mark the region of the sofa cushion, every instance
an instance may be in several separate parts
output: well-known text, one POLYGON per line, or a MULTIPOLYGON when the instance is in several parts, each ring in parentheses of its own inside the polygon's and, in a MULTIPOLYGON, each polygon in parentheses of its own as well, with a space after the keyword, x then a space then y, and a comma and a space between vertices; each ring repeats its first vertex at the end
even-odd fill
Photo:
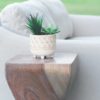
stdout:
POLYGON ((47 0, 46 2, 43 0, 29 0, 31 1, 26 1, 22 3, 17 3, 9 5, 2 10, 1 15, 1 22, 2 26, 6 27, 7 28, 12 31, 13 31, 21 35, 23 35, 28 36, 31 32, 27 29, 25 25, 26 23, 26 16, 29 16, 30 14, 35 15, 37 13, 39 13, 40 16, 44 16, 45 22, 45 26, 49 25, 58 26, 61 32, 57 34, 57 37, 62 39, 67 37, 71 37, 73 32, 73 28, 72 23, 64 6, 60 0, 47 0))
POLYGON ((78 67, 77 76, 75 81, 73 85, 73 87, 71 91, 68 95, 68 97, 66 97, 66 100, 99 100, 100 94, 100 88, 98 88, 100 85, 100 76, 99 78, 100 74, 100 36, 96 37, 87 37, 89 38, 85 37, 84 38, 79 37, 75 39, 76 38, 67 40, 61 40, 57 42, 57 51, 61 52, 72 53, 77 53, 78 55, 78 67), (63 47, 60 47, 61 46, 63 47))
POLYGON ((27 51, 29 54, 29 44, 28 40, 29 41, 27 37, 24 37, 13 33, 9 31, 2 27, 0 27, 0 98, 2 98, 2 100, 15 100, 7 84, 6 78, 5 75, 5 64, 8 60, 14 56, 18 55, 19 54, 27 54, 27 51))
POLYGON ((86 36, 90 36, 88 37, 93 36, 100 36, 100 16, 95 16, 91 15, 93 16, 89 15, 72 15, 70 16, 73 22, 74 28, 74 36, 79 37, 77 36, 81 37, 84 36, 82 37, 86 36))

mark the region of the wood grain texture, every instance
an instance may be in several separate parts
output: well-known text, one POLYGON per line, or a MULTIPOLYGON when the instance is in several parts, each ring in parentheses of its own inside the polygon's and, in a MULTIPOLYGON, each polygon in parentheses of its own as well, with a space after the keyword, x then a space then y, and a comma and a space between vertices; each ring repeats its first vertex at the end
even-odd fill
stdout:
POLYGON ((63 100, 64 97, 66 93, 68 87, 73 77, 74 75, 75 77, 75 71, 77 66, 76 61, 76 55, 66 55, 67 56, 63 59, 64 56, 61 57, 63 58, 60 58, 61 56, 59 55, 64 55, 66 54, 56 54, 60 56, 55 55, 54 59, 42 60, 38 59, 38 60, 32 58, 32 56, 18 56, 12 59, 6 63, 6 75, 8 83, 16 100, 63 100), (62 60, 58 60, 60 59, 62 60), (74 68, 74 72, 73 70, 74 68))

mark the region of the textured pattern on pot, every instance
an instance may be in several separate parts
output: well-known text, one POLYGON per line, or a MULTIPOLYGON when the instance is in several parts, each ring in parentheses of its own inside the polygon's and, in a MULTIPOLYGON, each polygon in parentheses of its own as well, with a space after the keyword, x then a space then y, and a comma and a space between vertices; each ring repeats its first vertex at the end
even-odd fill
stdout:
POLYGON ((48 56, 53 55, 55 50, 56 44, 56 35, 30 35, 30 39, 31 51, 34 56, 48 56))

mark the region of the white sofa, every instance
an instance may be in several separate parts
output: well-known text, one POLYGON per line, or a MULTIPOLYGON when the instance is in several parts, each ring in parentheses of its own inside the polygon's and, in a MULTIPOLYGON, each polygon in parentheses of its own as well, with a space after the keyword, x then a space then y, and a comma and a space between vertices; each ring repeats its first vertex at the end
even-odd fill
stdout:
MULTIPOLYGON (((90 16, 74 15, 70 15, 70 16, 72 19, 74 27, 74 37, 69 39, 63 40, 57 40, 57 52, 76 53, 78 54, 78 66, 79 68, 75 83, 73 85, 71 90, 66 98, 66 100, 100 100, 100 59, 100 18, 99 16, 90 16)), ((14 100, 14 98, 7 84, 5 76, 5 62, 12 57, 18 54, 28 54, 30 53, 29 46, 29 38, 27 37, 20 36, 9 31, 2 27, 0 27, 0 100, 14 100)))

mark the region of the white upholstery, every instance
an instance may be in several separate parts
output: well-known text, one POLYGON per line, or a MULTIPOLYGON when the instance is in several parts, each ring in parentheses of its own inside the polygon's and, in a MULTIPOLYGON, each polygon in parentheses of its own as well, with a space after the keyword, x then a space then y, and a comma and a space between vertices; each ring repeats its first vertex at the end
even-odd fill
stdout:
POLYGON ((77 36, 75 37, 80 36, 100 36, 100 16, 89 16, 75 15, 71 15, 70 18, 71 16, 73 21, 74 27, 74 36, 77 36))
MULTIPOLYGON (((1 17, 0 18, 0 27, 1 25, 1 17)), ((1 16, 1 12, 0 15, 1 16)))
POLYGON ((79 54, 78 55, 78 62, 79 66, 78 64, 79 69, 78 70, 78 74, 76 80, 76 81, 69 94, 69 97, 66 98, 66 100, 99 100, 100 98, 100 87, 99 89, 100 83, 100 76, 99 78, 100 74, 100 37, 96 39, 96 36, 95 39, 91 38, 92 37, 84 38, 84 39, 80 37, 80 39, 78 38, 79 39, 65 40, 59 40, 57 46, 57 51, 71 53, 71 52, 79 54))
POLYGON ((13 97, 9 88, 6 81, 5 76, 5 62, 12 57, 18 54, 24 54, 22 53, 27 54, 25 53, 29 52, 28 39, 25 37, 17 35, 9 31, 4 29, 5 28, 0 27, 0 99, 5 100, 14 100, 14 97, 13 97))

